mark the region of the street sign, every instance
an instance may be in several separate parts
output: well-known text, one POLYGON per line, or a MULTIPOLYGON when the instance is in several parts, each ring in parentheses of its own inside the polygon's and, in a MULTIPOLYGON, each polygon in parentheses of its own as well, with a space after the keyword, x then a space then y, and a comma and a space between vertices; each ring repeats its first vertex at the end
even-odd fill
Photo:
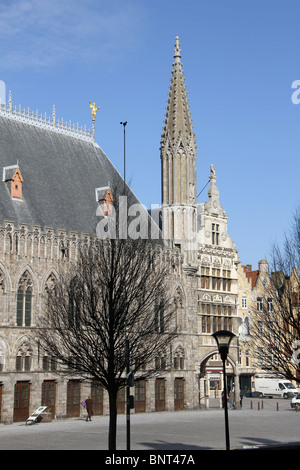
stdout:
POLYGON ((47 406, 41 406, 32 413, 26 421, 26 424, 28 424, 28 422, 31 422, 31 424, 37 421, 37 419, 40 415, 42 412, 46 410, 47 406))

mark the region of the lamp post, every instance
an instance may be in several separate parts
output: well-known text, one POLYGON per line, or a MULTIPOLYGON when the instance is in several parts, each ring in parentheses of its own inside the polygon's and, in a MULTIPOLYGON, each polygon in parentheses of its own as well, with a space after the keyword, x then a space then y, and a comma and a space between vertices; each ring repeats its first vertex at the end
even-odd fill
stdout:
POLYGON ((129 340, 130 339, 126 338, 126 446, 127 450, 130 450, 130 368, 129 349, 129 340))
POLYGON ((224 402, 225 424, 226 450, 230 450, 229 428, 228 419, 228 410, 227 397, 226 374, 226 367, 225 363, 227 358, 228 353, 230 344, 232 340, 235 336, 232 332, 225 330, 220 330, 212 334, 217 343, 219 352, 223 363, 223 370, 224 392, 224 402))
MULTIPOLYGON (((127 450, 130 450, 130 358, 129 339, 127 335, 127 329, 126 331, 125 349, 126 371, 126 446, 127 450)), ((127 121, 119 123, 124 127, 124 198, 126 195, 126 133, 125 128, 127 124, 127 121)))
POLYGON ((125 128, 127 124, 127 121, 123 122, 120 122, 121 125, 123 125, 124 131, 124 197, 126 194, 126 135, 125 128))

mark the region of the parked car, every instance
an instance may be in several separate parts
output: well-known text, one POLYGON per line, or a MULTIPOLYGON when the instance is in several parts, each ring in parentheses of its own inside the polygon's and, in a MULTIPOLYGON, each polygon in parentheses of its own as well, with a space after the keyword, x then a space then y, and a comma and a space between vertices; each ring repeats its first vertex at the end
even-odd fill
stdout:
POLYGON ((300 409, 300 393, 299 393, 292 399, 291 404, 291 406, 293 409, 294 407, 296 411, 299 411, 300 409))

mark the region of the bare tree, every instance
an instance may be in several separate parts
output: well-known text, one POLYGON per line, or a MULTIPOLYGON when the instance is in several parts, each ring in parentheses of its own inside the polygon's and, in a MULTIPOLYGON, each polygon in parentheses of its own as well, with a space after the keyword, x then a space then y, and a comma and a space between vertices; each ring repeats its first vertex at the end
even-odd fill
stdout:
POLYGON ((54 288, 48 292, 47 307, 40 330, 40 338, 45 349, 58 359, 61 373, 72 374, 84 379, 99 382, 108 392, 110 417, 108 447, 113 451, 116 447, 117 392, 125 386, 126 364, 125 345, 129 344, 130 365, 132 374, 142 370, 143 377, 150 377, 157 369, 158 365, 154 358, 167 354, 168 348, 176 333, 173 317, 173 305, 168 284, 168 266, 164 263, 161 248, 146 240, 95 239, 88 245, 81 248, 76 265, 72 265, 68 271, 61 275, 54 288))
POLYGON ((283 246, 273 245, 269 278, 264 286, 260 297, 258 297, 252 327, 252 336, 254 349, 258 365, 263 369, 275 372, 300 383, 300 306, 299 302, 300 290, 299 270, 300 266, 300 210, 296 210, 290 232, 285 237, 283 246))

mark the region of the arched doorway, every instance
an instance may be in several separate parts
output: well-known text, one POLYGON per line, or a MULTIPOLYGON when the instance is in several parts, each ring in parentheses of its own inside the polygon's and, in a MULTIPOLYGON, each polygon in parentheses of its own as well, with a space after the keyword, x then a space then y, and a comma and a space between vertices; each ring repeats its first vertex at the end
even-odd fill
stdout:
MULTIPOLYGON (((222 407, 221 399, 221 395, 224 387, 223 369, 223 365, 217 349, 211 351, 205 356, 202 359, 200 363, 199 384, 199 402, 200 408, 222 407)), ((236 406, 239 407, 239 376, 236 365, 232 357, 229 354, 226 363, 227 390, 232 389, 235 391, 236 402, 236 406)))

